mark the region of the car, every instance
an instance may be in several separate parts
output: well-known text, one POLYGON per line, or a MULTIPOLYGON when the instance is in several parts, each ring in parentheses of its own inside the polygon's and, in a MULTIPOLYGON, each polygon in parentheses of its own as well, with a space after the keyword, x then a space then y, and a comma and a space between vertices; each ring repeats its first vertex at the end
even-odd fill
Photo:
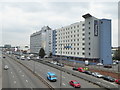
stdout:
POLYGON ((84 68, 80 67, 78 69, 79 72, 85 72, 84 68))
POLYGON ((21 56, 21 60, 25 60, 25 56, 21 56))
POLYGON ((103 76, 102 78, 105 80, 112 82, 114 82, 116 80, 110 76, 103 76))
POLYGON ((116 79, 115 82, 118 84, 120 84, 120 79, 116 79))
POLYGON ((62 67, 64 67, 64 64, 59 63, 55 64, 62 67))
POLYGON ((27 57, 27 60, 30 60, 30 57, 27 57))
POLYGON ((78 71, 78 68, 77 67, 73 67, 72 70, 78 71))
POLYGON ((97 63, 96 65, 100 66, 104 65, 102 63, 97 63))
POLYGON ((3 58, 6 58, 4 55, 3 58))
POLYGON ((8 65, 5 65, 4 70, 8 70, 9 69, 8 65))
POLYGON ((104 68, 112 68, 112 66, 110 65, 104 65, 104 68))
POLYGON ((69 83, 70 85, 76 88, 80 88, 81 86, 79 82, 75 80, 71 80, 69 83))
POLYGON ((101 74, 97 72, 93 72, 92 75, 96 77, 101 78, 104 76, 102 75, 101 74))
POLYGON ((55 73, 51 72, 47 72, 47 78, 49 81, 53 81, 56 82, 57 81, 57 77, 55 73))
POLYGON ((41 59, 38 57, 40 56, 36 57, 37 60, 41 59))
POLYGON ((92 72, 90 71, 86 71, 83 73, 90 75, 92 75, 92 72))
POLYGON ((20 59, 20 56, 16 56, 17 59, 20 59))

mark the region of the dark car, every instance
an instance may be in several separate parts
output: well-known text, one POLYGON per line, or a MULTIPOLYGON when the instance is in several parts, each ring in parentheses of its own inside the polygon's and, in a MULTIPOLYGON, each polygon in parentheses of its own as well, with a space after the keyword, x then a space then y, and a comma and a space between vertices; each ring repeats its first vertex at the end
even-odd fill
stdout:
POLYGON ((110 65, 104 65, 104 68, 112 68, 112 66, 110 65))
POLYGON ((110 76, 103 76, 102 78, 105 80, 112 82, 114 82, 116 80, 110 76))
POLYGON ((6 58, 4 55, 3 58, 6 58))
POLYGON ((72 70, 78 71, 78 68, 77 67, 73 67, 72 70))
POLYGON ((90 71, 86 71, 83 73, 90 75, 92 75, 92 72, 90 71))

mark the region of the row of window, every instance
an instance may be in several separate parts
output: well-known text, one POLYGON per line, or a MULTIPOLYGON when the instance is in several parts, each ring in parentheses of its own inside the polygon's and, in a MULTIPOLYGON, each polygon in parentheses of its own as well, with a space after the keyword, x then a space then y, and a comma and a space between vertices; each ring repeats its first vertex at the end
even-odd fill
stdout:
MULTIPOLYGON (((79 29, 77 30, 72 31, 61 33, 61 36, 62 35, 69 34, 72 33, 70 34, 75 33, 81 31, 79 29)), ((85 31, 84 27, 82 30, 83 31, 85 31)), ((59 34, 59 35, 60 35, 60 34, 59 34)))
MULTIPOLYGON (((83 53, 77 52, 62 52, 62 54, 71 54, 76 55, 76 54, 78 55, 83 54, 81 55, 85 55, 84 51, 83 53)), ((61 54, 61 52, 58 53, 61 54)), ((56 51, 55 53, 57 53, 56 51)))
MULTIPOLYGON (((61 29, 63 30, 59 30, 59 32, 61 32, 67 30, 78 28, 81 26, 79 25, 77 25, 72 27, 61 29)), ((84 26, 84 24, 81 25, 84 26)))

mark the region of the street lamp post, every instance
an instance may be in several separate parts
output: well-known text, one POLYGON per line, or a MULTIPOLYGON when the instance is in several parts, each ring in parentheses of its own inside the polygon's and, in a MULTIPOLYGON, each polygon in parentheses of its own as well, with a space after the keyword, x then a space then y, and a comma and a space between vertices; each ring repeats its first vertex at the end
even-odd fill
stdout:
MULTIPOLYGON (((61 90, 62 86, 62 71, 60 69, 60 90, 61 90)), ((61 46, 61 51, 60 60, 62 60, 62 43, 61 46)), ((61 61, 60 62, 61 64, 61 61)))

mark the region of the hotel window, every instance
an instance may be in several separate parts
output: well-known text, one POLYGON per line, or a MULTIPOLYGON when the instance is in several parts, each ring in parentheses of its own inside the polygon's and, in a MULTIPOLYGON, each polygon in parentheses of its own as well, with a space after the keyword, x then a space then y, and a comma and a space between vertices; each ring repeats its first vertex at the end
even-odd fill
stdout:
POLYGON ((72 27, 71 28, 72 30, 72 27))
POLYGON ((79 52, 77 52, 77 55, 79 55, 79 52))
POLYGON ((71 41, 72 43, 72 38, 71 41))
POLYGON ((85 29, 82 29, 83 32, 85 29))
POLYGON ((72 35, 71 36, 72 38, 72 35))
POLYGON ((75 34, 75 29, 74 32, 75 34))
POLYGON ((79 32, 79 29, 76 31, 79 32))
POLYGON ((85 48, 82 48, 82 50, 85 50, 85 48))
POLYGON ((75 47, 74 50, 76 49, 75 47))
POLYGON ((76 54, 74 51, 74 56, 76 54))
POLYGON ((75 38, 75 35, 74 36, 75 38))
POLYGON ((74 42, 74 47, 76 45, 74 42))
POLYGON ((77 46, 79 46, 79 43, 77 43, 77 46))
POLYGON ((90 30, 90 27, 89 28, 90 30))
POLYGON ((82 53, 82 55, 85 55, 85 53, 82 53))
POLYGON ((76 26, 79 28, 79 25, 76 26))
POLYGON ((75 38, 74 41, 76 41, 75 38))
POLYGON ((79 50, 79 48, 76 49, 79 50))
POLYGON ((90 22, 89 23, 90 25, 90 22))
POLYGON ((90 41, 89 44, 90 46, 90 41))
POLYGON ((90 36, 90 31, 89 34, 90 36))
POLYGON ((79 37, 79 34, 76 35, 79 37))
POLYGON ((81 39, 84 40, 85 40, 85 38, 81 39))
POLYGON ((75 29, 75 26, 74 27, 75 29))
POLYGON ((90 41, 90 36, 89 39, 90 41))
POLYGON ((72 52, 71 53, 72 55, 72 52))
POLYGON ((84 32, 82 35, 85 36, 84 32))
POLYGON ((71 32, 72 34, 72 31, 71 32))
POLYGON ((91 55, 89 52, 89 57, 91 55))
POLYGON ((79 39, 76 40, 79 41, 79 39))
POLYGON ((84 26, 84 24, 81 25, 84 26))
POLYGON ((91 48, 88 49, 91 50, 91 48))

